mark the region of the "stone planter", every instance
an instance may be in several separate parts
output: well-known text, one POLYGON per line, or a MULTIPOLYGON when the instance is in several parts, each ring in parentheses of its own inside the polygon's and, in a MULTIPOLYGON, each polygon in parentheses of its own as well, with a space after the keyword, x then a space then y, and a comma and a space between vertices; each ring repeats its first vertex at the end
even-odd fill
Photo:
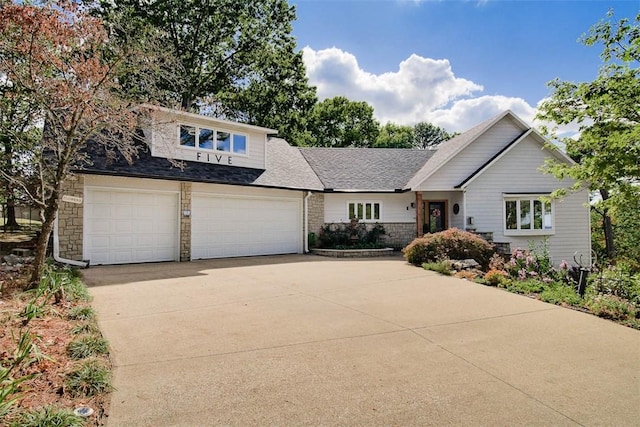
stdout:
POLYGON ((329 257, 342 258, 364 258, 377 257, 392 256, 394 252, 393 248, 369 249, 350 249, 346 250, 338 249, 326 249, 314 248, 309 251, 316 255, 329 257))

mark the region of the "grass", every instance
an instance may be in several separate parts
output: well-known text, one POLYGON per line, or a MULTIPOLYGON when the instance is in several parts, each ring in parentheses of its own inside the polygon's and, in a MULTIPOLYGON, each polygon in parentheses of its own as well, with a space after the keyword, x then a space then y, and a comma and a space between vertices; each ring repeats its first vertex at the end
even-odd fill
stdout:
POLYGON ((452 275, 453 273, 450 261, 439 261, 441 262, 436 262, 422 263, 422 267, 427 270, 434 271, 441 274, 446 275, 452 275))
POLYGON ((100 360, 92 359, 83 362, 65 376, 65 384, 69 392, 76 396, 84 396, 88 397, 107 392, 112 391, 111 378, 108 367, 100 360))
POLYGON ((92 320, 96 318, 96 314, 92 307, 88 306, 78 306, 69 310, 67 317, 71 320, 92 320))
POLYGON ((76 415, 69 409, 62 409, 51 406, 47 406, 22 413, 15 421, 10 424, 11 427, 81 427, 85 425, 85 419, 76 415))
POLYGON ((93 334, 84 334, 86 335, 81 335, 69 343, 67 349, 69 356, 74 359, 84 359, 95 356, 108 354, 108 342, 99 335, 93 334))

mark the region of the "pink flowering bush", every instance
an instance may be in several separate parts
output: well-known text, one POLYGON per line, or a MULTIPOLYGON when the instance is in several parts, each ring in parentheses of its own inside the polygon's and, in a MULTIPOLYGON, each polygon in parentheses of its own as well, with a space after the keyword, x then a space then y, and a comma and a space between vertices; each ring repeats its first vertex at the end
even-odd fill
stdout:
POLYGON ((486 241, 477 235, 456 228, 452 228, 441 232, 426 234, 422 237, 416 239, 406 246, 402 251, 406 260, 410 263, 419 266, 424 263, 448 260, 473 259, 479 263, 483 268, 486 268, 492 255, 494 254, 494 247, 486 241))
POLYGON ((545 283, 550 283, 558 281, 568 283, 569 281, 569 266, 567 262, 563 260, 557 269, 552 265, 546 243, 546 242, 537 247, 533 246, 527 250, 519 248, 514 249, 510 259, 505 265, 505 269, 511 278, 520 281, 531 279, 539 280, 545 283))

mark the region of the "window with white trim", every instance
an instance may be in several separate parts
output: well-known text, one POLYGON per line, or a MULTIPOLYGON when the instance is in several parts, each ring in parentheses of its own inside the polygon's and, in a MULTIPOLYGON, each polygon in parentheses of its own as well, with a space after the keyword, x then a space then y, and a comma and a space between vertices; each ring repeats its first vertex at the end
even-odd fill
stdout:
POLYGON ((380 202, 366 201, 361 202, 348 202, 348 215, 349 219, 357 219, 363 222, 376 222, 381 220, 381 213, 382 207, 380 202))
POLYGON ((553 202, 544 198, 550 195, 529 195, 525 196, 504 196, 504 224, 505 234, 550 234, 554 232, 553 202))
POLYGON ((243 155, 247 154, 247 137, 246 135, 192 125, 180 124, 178 128, 179 136, 179 143, 181 147, 188 147, 219 152, 239 154, 243 155))

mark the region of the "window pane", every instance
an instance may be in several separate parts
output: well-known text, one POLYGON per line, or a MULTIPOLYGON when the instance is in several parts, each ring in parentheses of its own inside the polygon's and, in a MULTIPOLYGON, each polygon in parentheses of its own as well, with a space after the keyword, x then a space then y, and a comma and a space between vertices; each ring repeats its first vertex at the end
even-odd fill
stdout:
POLYGON ((531 204, 529 200, 520 200, 520 229, 527 230, 531 229, 531 204))
POLYGON ((553 226, 551 204, 550 202, 545 202, 544 205, 544 229, 547 230, 551 230, 553 226))
POLYGON ((539 200, 535 200, 533 201, 534 209, 534 229, 539 230, 541 230, 543 221, 542 214, 542 202, 539 200))
POLYGON ((231 150, 231 137, 229 133, 225 132, 216 132, 217 143, 216 146, 216 150, 228 152, 232 151, 231 150))
POLYGON ((196 130, 194 126, 180 125, 180 146, 195 147, 195 138, 196 130))
POLYGON ((371 203, 367 203, 366 206, 365 219, 370 220, 372 217, 372 207, 371 203))
POLYGON ((379 203, 375 203, 374 206, 374 218, 375 220, 379 220, 380 218, 380 205, 379 203))
POLYGON ((349 208, 348 206, 349 212, 349 219, 351 219, 355 218, 355 204, 353 203, 349 203, 349 208))
POLYGON ((233 152, 235 153, 242 154, 246 154, 246 137, 247 136, 234 134, 233 137, 233 152))
POLYGON ((506 217, 505 219, 506 229, 511 230, 517 230, 517 203, 515 200, 505 201, 505 213, 506 217))
POLYGON ((201 128, 199 132, 199 137, 198 144, 199 148, 204 149, 208 149, 213 150, 213 145, 214 131, 210 129, 201 128))
POLYGON ((357 218, 359 219, 363 219, 363 205, 362 203, 358 203, 357 206, 357 218))

